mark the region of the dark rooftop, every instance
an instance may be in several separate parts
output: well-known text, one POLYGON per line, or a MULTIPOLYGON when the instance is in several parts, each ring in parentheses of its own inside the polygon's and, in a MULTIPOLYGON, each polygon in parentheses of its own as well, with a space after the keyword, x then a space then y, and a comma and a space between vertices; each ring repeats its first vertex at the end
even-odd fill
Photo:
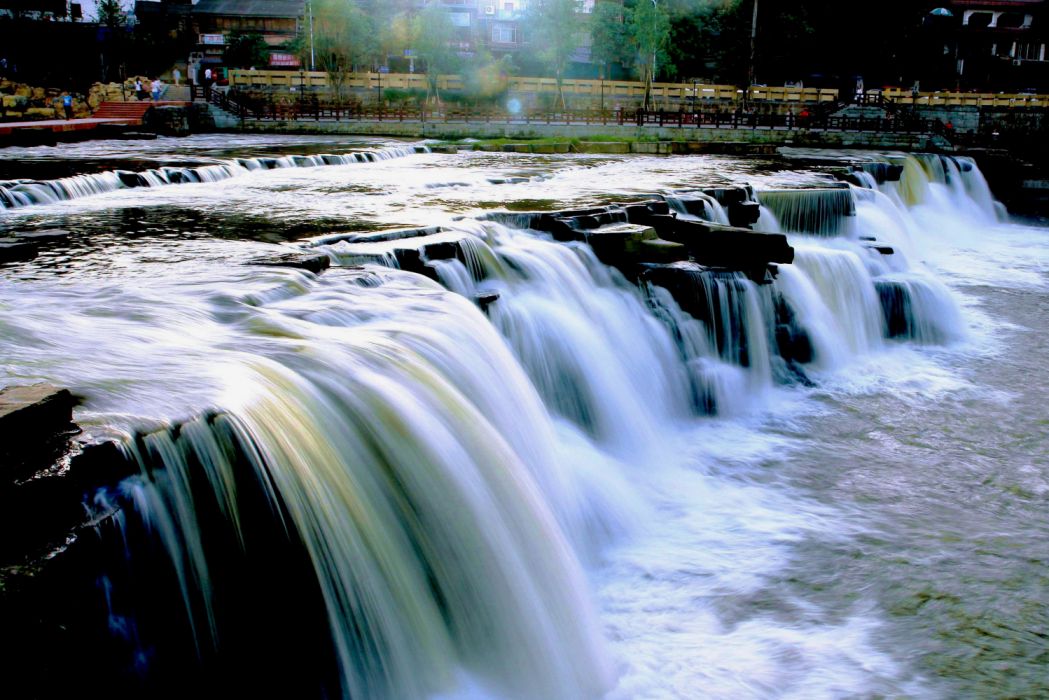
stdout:
POLYGON ((305 11, 305 0, 201 0, 193 9, 194 14, 230 16, 240 16, 286 18, 294 18, 301 17, 305 11))

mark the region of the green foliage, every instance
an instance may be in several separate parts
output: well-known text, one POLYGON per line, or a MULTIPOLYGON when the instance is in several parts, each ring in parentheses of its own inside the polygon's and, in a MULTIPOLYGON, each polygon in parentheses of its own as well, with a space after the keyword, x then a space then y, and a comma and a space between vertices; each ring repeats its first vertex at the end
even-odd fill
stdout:
POLYGON ((262 36, 256 33, 234 33, 231 37, 225 53, 226 64, 235 68, 266 67, 269 60, 269 51, 268 46, 262 36))
MULTIPOLYGON (((337 99, 341 100, 342 88, 349 75, 361 67, 370 67, 378 53, 377 31, 371 16, 363 11, 353 0, 314 0, 312 5, 313 15, 313 47, 317 67, 327 73, 337 99)), ((309 40, 298 42, 300 58, 305 65, 309 65, 309 40)))
POLYGON ((440 75, 453 72, 458 68, 459 58, 453 45, 456 40, 455 31, 447 12, 436 2, 431 1, 416 17, 412 25, 412 40, 414 53, 424 64, 431 95, 436 101, 440 101, 437 80, 440 75))
POLYGON ((581 4, 578 0, 537 0, 531 5, 529 21, 533 46, 537 49, 539 56, 554 73, 557 82, 562 109, 566 107, 562 84, 565 70, 572 54, 580 44, 580 34, 583 30, 582 15, 578 12, 581 4))
POLYGON ((624 23, 624 16, 623 9, 620 5, 610 2, 602 2, 596 5, 590 21, 591 40, 591 54, 594 60, 600 63, 602 67, 602 75, 607 76, 607 67, 613 64, 626 64, 630 62, 630 56, 628 46, 627 28, 624 23))
POLYGON ((464 92, 470 99, 488 101, 505 97, 508 90, 510 77, 514 68, 511 57, 507 56, 497 60, 487 51, 482 50, 476 52, 474 57, 464 65, 460 71, 464 82, 464 92))
POLYGON ((646 109, 651 105, 651 85, 662 61, 666 61, 666 51, 670 35, 670 20, 665 7, 656 0, 638 0, 629 12, 627 28, 629 37, 636 51, 637 70, 640 78, 645 84, 644 105, 646 109))
POLYGON ((99 0, 98 5, 98 20, 100 24, 110 28, 116 28, 125 26, 127 22, 127 16, 120 4, 119 0, 99 0))

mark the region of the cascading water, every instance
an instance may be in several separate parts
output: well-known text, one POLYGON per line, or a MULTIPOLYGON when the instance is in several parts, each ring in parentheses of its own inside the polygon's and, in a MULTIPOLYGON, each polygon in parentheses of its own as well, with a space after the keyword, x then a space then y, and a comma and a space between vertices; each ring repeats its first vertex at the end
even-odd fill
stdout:
POLYGON ((9 209, 76 199, 103 194, 126 188, 147 187, 191 183, 213 183, 243 175, 250 171, 340 165, 386 160, 429 151, 428 146, 393 147, 367 152, 331 155, 241 158, 220 163, 190 168, 165 167, 137 172, 119 171, 69 177, 55 180, 35 181, 0 181, 0 206, 9 209))
MULTIPOLYGON (((12 363, 36 364, 32 343, 54 353, 63 334, 97 327, 98 347, 62 359, 76 371, 134 372, 127 348, 171 344, 171 353, 147 354, 162 382, 170 367, 209 367, 215 395, 185 403, 219 410, 129 438, 125 451, 142 473, 97 496, 99 513, 121 510, 98 528, 116 560, 100 579, 112 635, 125 640, 125 683, 145 694, 210 689, 303 696, 564 698, 734 696, 869 694, 920 694, 871 640, 878 632, 860 610, 830 608, 819 595, 795 598, 774 586, 788 575, 785 562, 805 555, 812 532, 851 552, 854 525, 839 512, 765 489, 785 463, 747 456, 744 419, 770 409, 784 385, 833 377, 858 356, 896 352, 888 339, 942 344, 962 337, 965 325, 949 292, 922 266, 922 217, 942 216, 958 201, 993 214, 971 169, 937 159, 915 160, 899 183, 860 178, 868 188, 841 189, 807 204, 803 192, 770 199, 757 228, 787 228, 797 257, 765 278, 686 263, 634 286, 583 243, 558 243, 530 228, 536 217, 510 214, 485 221, 468 218, 402 236, 338 235, 311 243, 337 266, 321 275, 214 263, 221 293, 195 277, 118 301, 138 319, 114 325, 96 301, 115 297, 104 282, 82 300, 55 291, 52 306, 25 305, 23 324, 0 306, 0 326, 27 346, 12 363), (729 442, 717 467, 680 449, 683 442, 729 442), (907 193, 920 193, 922 205, 906 207, 907 193), (733 420, 695 420, 716 412, 733 420)), ((254 170, 329 165, 330 156, 238 159, 204 169, 153 171, 159 182, 206 181, 254 170)), ((124 396, 142 387, 119 376, 124 396)))
MULTIPOLYGON (((248 544, 258 535, 248 527, 252 508, 266 507, 286 518, 288 537, 308 555, 328 618, 341 693, 353 697, 422 697, 455 689, 461 668, 489 691, 505 697, 597 697, 610 680, 575 555, 562 532, 577 534, 581 557, 609 511, 598 495, 611 489, 561 471, 572 464, 533 388, 489 323, 472 305, 398 272, 373 298, 403 293, 403 303, 430 321, 423 325, 377 319, 360 327, 361 291, 355 284, 321 283, 311 293, 272 301, 254 323, 255 330, 289 339, 274 360, 252 360, 232 383, 240 394, 227 400, 235 415, 219 420, 221 430, 202 420, 143 437, 132 451, 145 476, 128 488, 130 506, 156 531, 173 560, 197 643, 222 657, 225 636, 215 591, 225 590, 223 552, 210 538, 248 544), (262 490, 264 503, 240 504, 241 493, 262 490), (211 508, 217 511, 212 520, 200 520, 211 508)), ((293 640, 266 639, 285 646, 293 640)), ((608 517, 615 527, 625 519, 608 517)))

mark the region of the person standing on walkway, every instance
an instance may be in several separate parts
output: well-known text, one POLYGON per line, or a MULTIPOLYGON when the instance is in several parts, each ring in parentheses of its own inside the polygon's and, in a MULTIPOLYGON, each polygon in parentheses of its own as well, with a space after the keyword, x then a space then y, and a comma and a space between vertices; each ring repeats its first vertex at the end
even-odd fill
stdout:
POLYGON ((152 81, 151 87, 152 99, 155 102, 159 101, 162 88, 162 84, 159 78, 157 78, 152 81))
POLYGON ((204 97, 205 101, 210 101, 211 86, 213 75, 211 68, 210 67, 205 69, 204 74, 204 78, 203 82, 204 88, 204 97))
POLYGON ((173 71, 173 77, 176 87, 180 86, 181 73, 179 69, 175 68, 173 71))
POLYGON ((62 102, 65 114, 67 120, 73 120, 73 100, 72 95, 68 93, 62 97, 62 102))

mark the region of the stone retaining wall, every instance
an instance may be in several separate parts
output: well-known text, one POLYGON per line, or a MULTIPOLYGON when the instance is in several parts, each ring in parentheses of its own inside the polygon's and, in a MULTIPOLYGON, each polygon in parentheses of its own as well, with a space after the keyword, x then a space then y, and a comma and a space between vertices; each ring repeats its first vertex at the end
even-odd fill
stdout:
POLYGON ((297 121, 261 121, 247 120, 235 130, 260 133, 335 134, 447 139, 466 138, 507 138, 524 140, 557 137, 584 139, 600 136, 634 140, 749 144, 829 148, 873 148, 911 150, 950 149, 949 144, 941 138, 926 134, 910 134, 863 132, 817 131, 760 128, 752 129, 654 127, 639 127, 632 125, 587 125, 415 122, 346 122, 301 120, 297 121))

